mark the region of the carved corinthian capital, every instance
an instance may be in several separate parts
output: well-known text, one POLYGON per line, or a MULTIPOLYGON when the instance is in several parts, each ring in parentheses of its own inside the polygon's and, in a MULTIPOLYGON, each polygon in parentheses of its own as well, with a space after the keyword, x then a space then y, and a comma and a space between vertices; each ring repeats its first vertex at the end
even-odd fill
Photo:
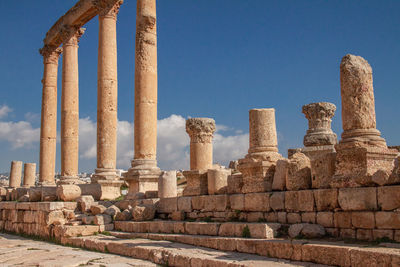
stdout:
POLYGON ((60 33, 61 38, 64 45, 78 45, 79 40, 80 38, 84 33, 86 29, 84 28, 77 27, 68 25, 64 25, 61 30, 60 33))
POLYGON ((116 19, 121 5, 123 4, 123 0, 117 0, 119 1, 112 0, 114 1, 106 0, 93 0, 92 2, 94 6, 98 9, 99 15, 99 16, 104 17, 109 17, 115 19, 116 19))
POLYGON ((58 60, 60 55, 62 52, 62 48, 48 45, 46 45, 38 51, 43 56, 44 64, 58 64, 58 60))
POLYGON ((190 137, 192 143, 210 143, 212 142, 213 134, 214 133, 216 129, 214 120, 210 118, 191 118, 186 121, 186 130, 190 137))

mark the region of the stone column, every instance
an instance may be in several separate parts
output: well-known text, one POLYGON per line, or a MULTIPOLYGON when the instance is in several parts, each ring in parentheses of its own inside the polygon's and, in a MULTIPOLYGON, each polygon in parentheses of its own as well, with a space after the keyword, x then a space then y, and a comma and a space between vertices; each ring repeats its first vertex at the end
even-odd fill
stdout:
POLYGON ((187 185, 183 192, 183 194, 187 196, 194 195, 200 195, 207 194, 208 190, 207 170, 213 168, 213 148, 212 144, 213 134, 216 130, 215 121, 210 118, 191 118, 186 121, 186 130, 190 137, 190 171, 184 171, 183 174, 187 180, 187 185))
POLYGON ((331 187, 352 187, 390 184, 400 182, 399 178, 393 179, 392 173, 397 151, 388 149, 386 145, 386 141, 380 136, 380 132, 376 128, 376 120, 373 87, 372 68, 364 58, 352 55, 345 55, 342 60, 340 66, 341 95, 342 99, 342 122, 343 128, 342 139, 335 147, 337 152, 335 170, 335 174, 331 183, 331 187))
POLYGON ((366 144, 378 147, 386 147, 386 143, 384 139, 380 137, 380 133, 376 128, 376 121, 374 97, 373 86, 372 68, 364 58, 348 54, 349 55, 344 56, 340 65, 340 78, 341 88, 342 110, 342 120, 343 130, 341 143, 355 143, 366 144))
POLYGON ((177 195, 177 182, 176 171, 163 171, 159 178, 158 187, 158 197, 161 198, 165 198, 176 197, 177 195))
POLYGON ((212 144, 213 134, 216 129, 214 120, 209 118, 191 118, 186 121, 186 130, 190 137, 190 170, 207 170, 212 168, 213 164, 213 148, 212 144))
POLYGON ((121 0, 112 5, 106 5, 101 2, 97 5, 99 12, 99 34, 98 57, 98 85, 97 108, 97 167, 95 170, 95 174, 92 178, 92 182, 101 184, 101 199, 114 199, 120 196, 120 187, 122 182, 117 174, 116 166, 117 154, 117 122, 118 124, 117 111, 118 81, 117 76, 117 33, 116 29, 118 12, 123 1, 121 0))
POLYGON ((242 191, 243 193, 271 191, 276 161, 282 158, 278 151, 277 134, 275 120, 275 109, 271 108, 265 109, 253 109, 249 111, 249 148, 248 153, 244 159, 240 159, 238 167, 239 171, 243 174, 243 184, 242 191))
POLYGON ((129 193, 132 194, 139 192, 157 190, 158 177, 161 173, 157 165, 156 157, 157 137, 157 41, 156 18, 156 0, 137 0, 136 30, 135 67, 135 105, 134 128, 134 159, 132 162, 132 167, 129 171, 126 179, 129 184, 129 193))
POLYGON ((24 172, 23 187, 28 187, 35 186, 36 174, 36 163, 25 163, 24 166, 24 172))
POLYGON ((61 104, 61 171, 60 184, 75 184, 80 182, 78 176, 79 144, 79 84, 78 61, 78 45, 79 39, 84 32, 84 29, 80 29, 68 28, 63 39, 62 91, 61 104))
POLYGON ((39 172, 39 182, 42 184, 55 184, 55 176, 56 148, 57 124, 57 82, 58 62, 59 56, 62 52, 62 48, 46 46, 39 51, 43 57, 44 65, 44 72, 42 82, 43 86, 42 97, 41 122, 40 139, 40 149, 39 172))
POLYGON ((10 174, 9 181, 9 187, 16 188, 20 187, 21 185, 22 166, 22 161, 12 161, 11 164, 10 174))

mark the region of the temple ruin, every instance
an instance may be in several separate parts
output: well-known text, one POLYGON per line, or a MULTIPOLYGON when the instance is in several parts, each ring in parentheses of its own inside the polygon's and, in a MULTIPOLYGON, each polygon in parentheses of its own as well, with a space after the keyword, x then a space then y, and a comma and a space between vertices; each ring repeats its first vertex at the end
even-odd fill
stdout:
MULTIPOLYGON (((217 126, 213 118, 189 118, 186 122, 186 131, 190 138, 190 168, 182 173, 188 183, 181 194, 177 188, 177 171, 161 171, 157 163, 157 36, 156 0, 137 0, 135 64, 134 155, 127 175, 121 178, 116 172, 118 79, 117 74, 117 34, 116 29, 118 12, 123 6, 123 0, 80 0, 47 31, 41 51, 44 65, 40 142, 39 183, 35 184, 36 163, 25 163, 22 177, 22 161, 12 161, 9 186, 0 189, 0 230, 55 239, 62 243, 144 259, 172 266, 215 266, 226 262, 220 259, 189 258, 171 251, 129 245, 129 239, 140 238, 169 241, 222 251, 238 252, 285 260, 344 266, 400 266, 400 249, 388 246, 373 250, 357 243, 375 241, 400 242, 400 184, 399 151, 388 147, 385 140, 377 130, 371 65, 361 56, 345 55, 340 63, 341 107, 343 131, 339 140, 330 127, 337 108, 333 103, 321 102, 304 105, 301 110, 308 124, 303 147, 290 150, 287 158, 279 151, 274 108, 258 108, 249 110, 249 147, 247 155, 228 168, 213 164, 213 136, 217 126), (78 43, 85 32, 84 25, 95 17, 99 19, 97 122, 97 163, 90 183, 84 183, 78 178, 79 142, 79 102, 78 43), (57 184, 55 179, 57 124, 57 67, 62 55, 61 122, 61 177, 57 184), (129 186, 128 193, 121 197, 121 186, 125 183, 129 186), (113 236, 109 240, 101 239, 102 233, 113 236), (343 239, 355 242, 343 243, 343 239)), ((230 262, 231 266, 250 266, 230 262)))

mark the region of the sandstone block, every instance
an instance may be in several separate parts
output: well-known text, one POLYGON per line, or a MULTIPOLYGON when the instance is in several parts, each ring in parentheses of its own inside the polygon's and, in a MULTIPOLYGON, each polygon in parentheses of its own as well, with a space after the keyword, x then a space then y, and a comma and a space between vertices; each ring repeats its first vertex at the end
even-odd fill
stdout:
POLYGON ((288 174, 288 170, 289 160, 285 159, 283 159, 277 161, 274 175, 272 186, 272 190, 279 190, 281 191, 286 189, 286 182, 288 174))
POLYGON ((155 215, 156 209, 154 206, 155 205, 137 205, 139 206, 135 206, 132 211, 132 216, 134 221, 148 221, 153 220, 155 215))
POLYGON ((302 261, 313 262, 317 262, 321 264, 332 266, 352 266, 351 256, 350 249, 344 246, 339 246, 324 244, 305 244, 301 246, 302 254, 302 261))
POLYGON ((92 214, 92 215, 96 215, 101 214, 105 212, 107 208, 105 206, 101 205, 92 205, 90 209, 90 210, 92 214))
POLYGON ((245 194, 245 210, 248 211, 269 211, 270 209, 269 199, 270 193, 247 193, 249 194, 245 194))
POLYGON ((301 232, 301 234, 305 236, 307 238, 319 238, 325 236, 326 233, 324 227, 320 225, 316 224, 304 224, 304 226, 301 232))
POLYGON ((338 201, 341 208, 346 211, 371 210, 376 210, 377 208, 376 188, 372 187, 367 187, 365 188, 343 188, 339 189, 338 201))
POLYGON ((381 209, 386 211, 393 210, 400 208, 400 197, 399 199, 400 191, 400 186, 385 186, 381 187, 378 187, 377 189, 378 205, 381 209))
POLYGON ((76 185, 58 185, 56 191, 56 193, 59 199, 60 199, 63 201, 72 201, 80 197, 82 193, 80 187, 76 185))
POLYGON ((314 211, 314 202, 313 191, 311 190, 302 190, 300 191, 289 191, 285 192, 285 208, 286 210, 298 212, 299 211, 314 211))
POLYGON ((326 152, 324 153, 314 154, 310 161, 311 166, 312 188, 329 188, 332 181, 332 178, 335 172, 336 152, 326 152))
POLYGON ((205 198, 205 205, 204 210, 207 211, 224 211, 228 209, 229 205, 229 197, 226 195, 207 195, 209 196, 204 196, 205 198))
POLYGON ((94 199, 93 196, 89 195, 85 195, 76 199, 76 201, 81 212, 89 212, 90 210, 91 205, 94 203, 94 199))
POLYGON ((352 221, 351 223, 352 217, 352 216, 351 212, 335 212, 334 215, 334 226, 338 228, 351 228, 352 226, 352 221))
POLYGON ((228 194, 236 194, 241 193, 243 185, 243 177, 241 173, 236 173, 229 176, 228 175, 227 182, 227 188, 228 194))
POLYGON ((356 237, 356 231, 353 229, 340 229, 340 237, 344 239, 355 239, 356 237))
POLYGON ((372 235, 374 240, 386 238, 392 240, 394 240, 394 230, 375 229, 374 229, 372 231, 372 235))
POLYGON ((287 213, 287 221, 290 225, 291 224, 301 223, 301 215, 298 213, 289 213, 291 212, 287 213))
POLYGON ((400 229, 400 213, 398 212, 377 212, 375 213, 376 227, 379 229, 400 229))
POLYGON ((243 194, 234 194, 229 196, 231 209, 240 211, 244 210, 245 206, 245 195, 243 194))
POLYGON ((278 212, 277 214, 278 222, 282 224, 286 224, 287 222, 287 213, 285 212, 278 212))
POLYGON ((247 221, 250 222, 259 222, 264 220, 264 214, 261 212, 249 212, 247 215, 247 221))
POLYGON ((250 230, 250 234, 252 238, 271 239, 275 238, 278 234, 278 230, 281 228, 281 224, 277 223, 270 223, 266 224, 262 223, 259 223, 255 224, 248 224, 249 230, 250 230))
POLYGON ((375 219, 374 212, 352 212, 352 225, 356 228, 373 229, 375 226, 375 219))
POLYGON ((115 219, 117 221, 127 221, 132 219, 132 212, 130 210, 126 209, 125 210, 116 214, 115 219))
POLYGON ((94 216, 94 224, 97 225, 104 225, 112 223, 112 217, 110 215, 102 214, 100 215, 98 215, 94 216))
POLYGON ((178 197, 177 202, 178 209, 179 211, 190 212, 192 211, 192 198, 190 197, 178 197))
POLYGON ((356 232, 356 237, 358 240, 371 241, 373 240, 372 230, 370 229, 357 229, 356 232))
POLYGON ((315 223, 316 221, 316 213, 314 212, 305 212, 301 214, 301 222, 306 223, 315 223))
POLYGON ((320 189, 318 190, 313 190, 314 194, 315 202, 317 211, 328 211, 333 210, 339 207, 338 202, 338 190, 336 189, 320 189))
POLYGON ((211 223, 191 222, 187 222, 185 225, 185 233, 192 235, 207 235, 214 236, 218 235, 219 225, 221 224, 217 223, 211 223))
POLYGON ((278 222, 278 214, 275 212, 269 212, 264 214, 264 219, 265 217, 266 221, 270 223, 271 222, 278 222))
POLYGON ((274 192, 270 195, 269 202, 270 206, 272 210, 276 211, 283 210, 285 207, 285 193, 283 192, 274 192))
POLYGON ((83 216, 82 219, 82 223, 86 225, 93 225, 94 223, 95 216, 83 216))
POLYGON ((192 206, 193 210, 203 210, 205 207, 205 198, 206 200, 205 196, 195 196, 193 197, 192 198, 192 206))
POLYGON ((287 190, 296 190, 307 189, 311 187, 311 165, 310 160, 307 156, 302 153, 295 153, 289 161, 288 166, 288 172, 286 182, 286 186, 287 190))
POLYGON ((170 218, 174 221, 181 221, 185 220, 185 212, 183 211, 174 211, 176 212, 172 212, 170 215, 170 218))
POLYGON ((333 227, 334 225, 334 220, 333 213, 331 212, 318 212, 316 218, 317 224, 321 225, 324 227, 333 227))
POLYGON ((161 213, 170 213, 174 211, 177 211, 177 197, 172 197, 174 198, 166 198, 160 199, 159 204, 157 209, 158 209, 157 211, 161 213))

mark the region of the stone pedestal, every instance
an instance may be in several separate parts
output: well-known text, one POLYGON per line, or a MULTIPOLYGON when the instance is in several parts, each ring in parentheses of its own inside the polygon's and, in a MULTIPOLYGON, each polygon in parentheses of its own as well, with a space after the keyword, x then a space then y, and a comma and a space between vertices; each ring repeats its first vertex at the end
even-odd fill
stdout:
POLYGON ((55 172, 56 150, 57 124, 57 82, 58 62, 59 56, 62 52, 62 48, 46 46, 39 51, 43 57, 44 67, 44 72, 42 82, 43 86, 42 99, 41 120, 40 137, 40 151, 39 174, 39 183, 44 184, 55 184, 55 172))
POLYGON ((135 64, 135 96, 134 141, 134 158, 125 180, 129 183, 129 196, 140 192, 153 191, 158 189, 158 179, 161 173, 160 169, 157 166, 156 156, 157 140, 157 39, 156 6, 156 0, 141 0, 137 2, 136 29, 135 64))
POLYGON ((78 61, 78 45, 79 39, 84 32, 84 29, 66 28, 63 43, 62 89, 61 106, 61 175, 59 184, 74 184, 81 183, 77 175, 78 173, 79 147, 79 84, 78 61))
POLYGON ((158 187, 158 197, 161 198, 169 198, 176 197, 177 195, 177 178, 176 176, 177 172, 175 171, 163 171, 159 178, 158 187))
POLYGON ((9 182, 9 187, 16 188, 21 187, 21 183, 22 167, 22 161, 12 161, 11 164, 9 182))
POLYGON ((35 186, 36 174, 36 163, 25 163, 24 166, 24 172, 23 187, 28 187, 35 186))
POLYGON ((277 137, 275 119, 275 111, 272 107, 271 109, 253 109, 249 111, 249 144, 250 142, 248 153, 244 159, 240 159, 238 167, 243 176, 243 184, 242 191, 243 193, 271 191, 276 162, 283 157, 278 153, 277 142, 277 137))
POLYGON ((376 175, 389 177, 393 171, 395 159, 397 155, 397 151, 388 149, 385 140, 380 136, 380 132, 376 128, 376 122, 374 98, 372 78, 372 69, 366 60, 361 57, 352 55, 346 55, 342 60, 340 67, 341 90, 342 104, 342 120, 343 128, 342 139, 335 147, 337 152, 336 161, 336 169, 331 186, 336 187, 347 187, 366 186, 375 185, 374 180, 376 175))
POLYGON ((208 193, 208 181, 207 170, 193 170, 189 171, 183 171, 183 175, 184 175, 187 181, 187 183, 186 187, 183 191, 183 196, 188 196, 207 195, 208 193))
POLYGON ((227 192, 228 182, 228 178, 231 174, 231 169, 209 169, 208 172, 207 177, 208 189, 208 193, 209 195, 220 194, 226 194, 227 192))

